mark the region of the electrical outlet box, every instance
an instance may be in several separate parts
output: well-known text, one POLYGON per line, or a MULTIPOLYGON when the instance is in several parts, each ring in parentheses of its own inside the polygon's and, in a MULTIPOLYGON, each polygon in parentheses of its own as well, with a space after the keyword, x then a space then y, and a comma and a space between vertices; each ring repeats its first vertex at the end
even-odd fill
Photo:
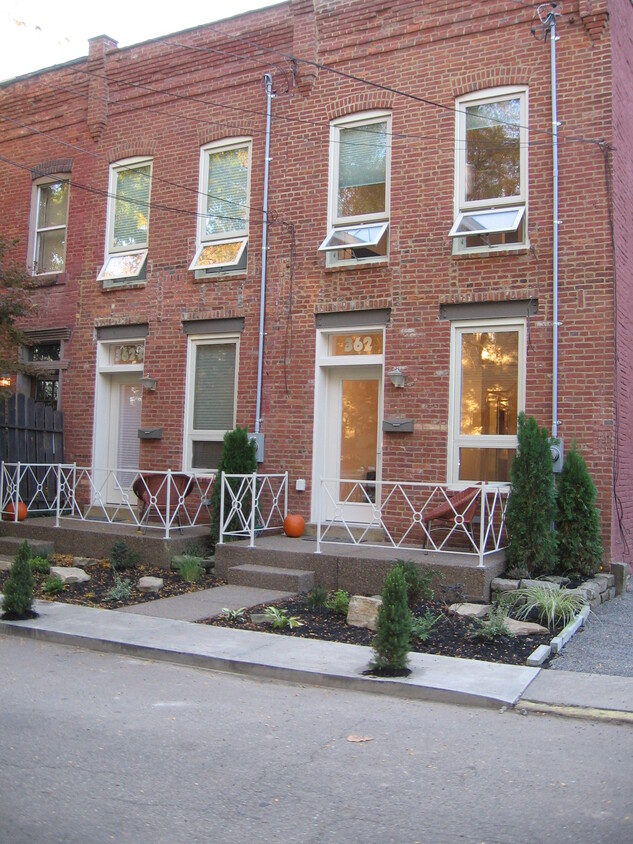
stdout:
POLYGON ((265 435, 261 432, 257 433, 253 433, 249 434, 249 439, 255 442, 257 447, 256 454, 256 459, 258 463, 264 462, 264 445, 265 435))
POLYGON ((564 441, 559 438, 550 438, 549 442, 551 454, 553 459, 553 469, 554 473, 559 473, 562 471, 564 460, 564 441))

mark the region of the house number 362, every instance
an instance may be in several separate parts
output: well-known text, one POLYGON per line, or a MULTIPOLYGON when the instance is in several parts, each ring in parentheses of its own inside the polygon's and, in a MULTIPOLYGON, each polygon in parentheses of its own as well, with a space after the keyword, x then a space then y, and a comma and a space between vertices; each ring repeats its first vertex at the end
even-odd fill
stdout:
POLYGON ((373 342, 372 337, 368 335, 364 337, 356 336, 351 336, 345 337, 345 344, 344 349, 346 354, 356 353, 359 354, 372 354, 373 342))

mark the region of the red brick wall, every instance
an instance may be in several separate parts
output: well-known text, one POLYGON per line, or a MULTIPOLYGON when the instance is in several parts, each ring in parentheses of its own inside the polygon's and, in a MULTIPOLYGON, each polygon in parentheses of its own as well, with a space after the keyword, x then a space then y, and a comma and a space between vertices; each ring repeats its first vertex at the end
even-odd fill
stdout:
MULTIPOLYGON (((146 370, 160 382, 157 392, 143 395, 143 425, 164 427, 163 440, 142 443, 142 459, 148 466, 181 465, 186 343, 181 320, 239 316, 245 319, 239 363, 238 423, 254 428, 259 321, 265 104, 262 75, 270 71, 274 79, 268 277, 262 428, 266 435, 266 471, 290 471, 291 491, 298 476, 311 483, 316 313, 388 307, 392 317, 386 331, 385 366, 407 368, 406 390, 385 386, 384 415, 415 418, 415 434, 383 437, 384 479, 446 480, 450 324, 438 318, 443 303, 538 299, 538 313, 530 319, 526 410, 550 429, 552 400, 552 183, 550 47, 531 35, 533 9, 511 2, 384 3, 367 1, 294 2, 135 47, 104 52, 93 43, 93 58, 0 87, 1 113, 49 135, 8 123, 0 124, 0 155, 28 168, 53 157, 73 157, 67 270, 62 283, 37 292, 40 309, 30 325, 67 325, 73 328, 63 395, 69 457, 89 465, 92 455, 92 407, 95 378, 95 325, 147 322, 146 370), (453 218, 455 96, 508 83, 529 85, 529 251, 493 257, 453 257, 448 234, 453 218), (326 234, 329 124, 334 117, 373 108, 390 108, 393 122, 390 264, 341 270, 328 269, 317 247, 326 234), (199 149, 206 141, 238 135, 253 137, 249 263, 246 277, 198 282, 187 269, 195 247, 199 149), (140 289, 104 290, 95 280, 103 259, 109 163, 132 154, 154 156, 147 285, 140 289), (389 87, 384 90, 287 58, 292 54, 389 87)), ((560 128, 560 306, 559 433, 568 445, 576 437, 598 487, 608 556, 626 557, 614 500, 614 432, 619 437, 617 486, 626 528, 631 526, 630 394, 631 352, 631 157, 613 156, 613 208, 618 247, 618 386, 615 390, 614 285, 608 193, 601 140, 623 149, 631 135, 631 71, 624 61, 631 37, 630 6, 622 0, 613 4, 610 27, 601 3, 565 2, 558 24, 558 89, 560 128)), ((4 234, 17 237, 26 256, 31 174, 0 159, 0 183, 4 234)), ((309 515, 309 493, 291 493, 291 507, 309 515)))

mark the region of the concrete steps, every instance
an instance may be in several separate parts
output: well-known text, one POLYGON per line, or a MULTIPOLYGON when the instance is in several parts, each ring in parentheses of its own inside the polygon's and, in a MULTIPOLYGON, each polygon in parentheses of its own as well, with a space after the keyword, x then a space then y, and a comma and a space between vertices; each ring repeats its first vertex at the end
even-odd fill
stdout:
POLYGON ((244 564, 230 567, 227 574, 227 580, 230 585, 237 585, 255 587, 293 593, 309 592, 314 586, 314 572, 301 569, 285 568, 265 565, 249 564, 244 564))
MULTIPOLYGON (((8 557, 13 558, 17 552, 20 545, 25 541, 24 537, 11 536, 10 535, 0 536, 0 554, 8 557)), ((31 547, 34 556, 46 556, 55 552, 54 541, 26 538, 31 547)))

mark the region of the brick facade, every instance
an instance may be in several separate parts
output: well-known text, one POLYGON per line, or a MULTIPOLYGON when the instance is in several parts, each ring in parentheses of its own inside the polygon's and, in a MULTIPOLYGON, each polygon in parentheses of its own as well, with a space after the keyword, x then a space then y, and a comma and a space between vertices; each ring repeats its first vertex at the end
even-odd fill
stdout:
MULTIPOLYGON (((62 395, 68 457, 85 466, 93 461, 97 329, 122 325, 146 325, 145 370, 159 381, 156 392, 143 392, 142 426, 163 428, 163 439, 141 442, 141 464, 150 468, 182 467, 188 339, 182 321, 241 318, 237 423, 254 429, 258 356, 266 99, 262 79, 266 72, 273 77, 267 292, 261 424, 266 439, 264 471, 290 471, 291 507, 309 517, 313 466, 316 324, 319 315, 388 309, 383 372, 398 366, 407 374, 406 389, 395 389, 385 377, 383 417, 414 419, 414 434, 383 434, 382 477, 445 482, 447 470, 451 320, 440 318, 441 306, 512 302, 536 309, 527 320, 526 412, 552 428, 552 164, 550 48, 531 7, 513 2, 380 2, 376 0, 293 0, 273 7, 120 50, 106 37, 90 41, 90 57, 0 85, 0 190, 4 236, 20 239, 14 256, 26 262, 33 174, 72 168, 65 271, 32 294, 38 309, 26 328, 70 328, 62 395), (526 86, 529 92, 529 246, 507 253, 454 255, 448 233, 454 219, 455 97, 502 86, 526 86), (327 233, 329 136, 331 120, 372 110, 387 110, 393 119, 389 262, 341 268, 329 268, 318 247, 327 233), (247 273, 206 280, 187 270, 195 252, 200 146, 229 137, 252 137, 249 252, 247 273), (147 273, 144 283, 106 289, 95 280, 103 263, 109 165, 137 155, 153 158, 147 273), (306 478, 307 492, 293 492, 297 478, 306 478)), ((598 488, 607 559, 633 559, 633 415, 631 408, 633 360, 633 243, 633 82, 631 71, 633 8, 627 0, 559 3, 557 58, 560 131, 559 435, 580 445, 598 488)))

